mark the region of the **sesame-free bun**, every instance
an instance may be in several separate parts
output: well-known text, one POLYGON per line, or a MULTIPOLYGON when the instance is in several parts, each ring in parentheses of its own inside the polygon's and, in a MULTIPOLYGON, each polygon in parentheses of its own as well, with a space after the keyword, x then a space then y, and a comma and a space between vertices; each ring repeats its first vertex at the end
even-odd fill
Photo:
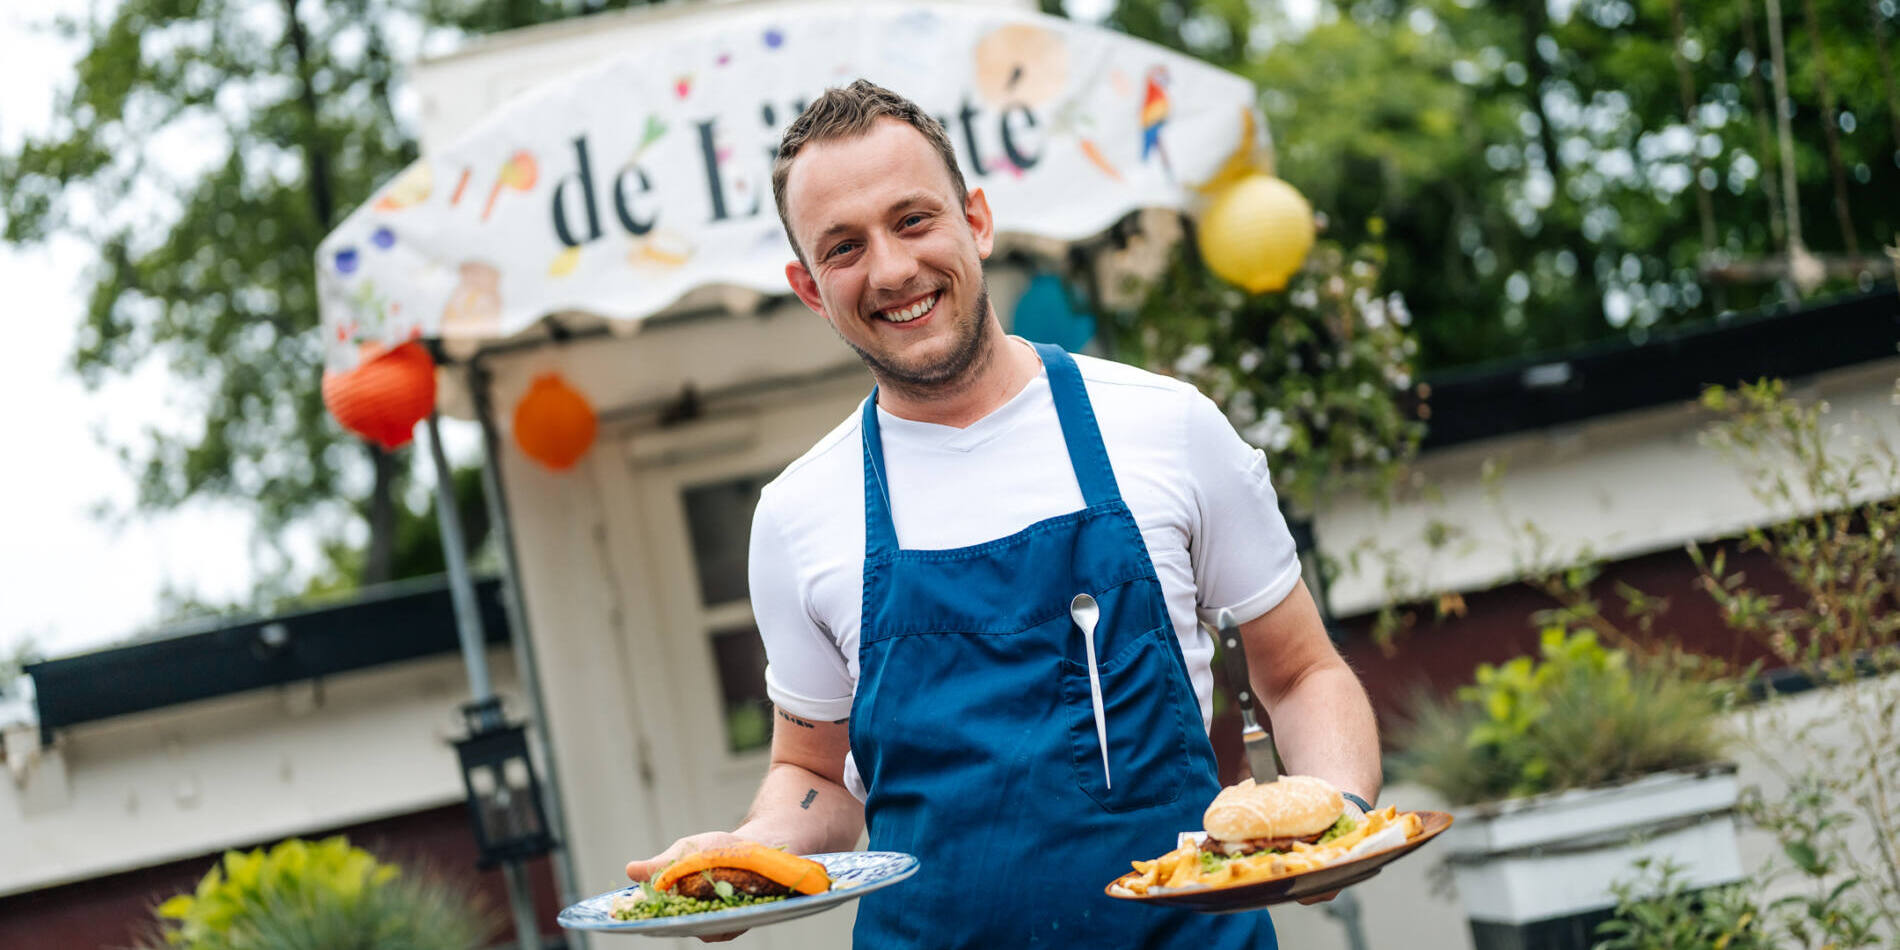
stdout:
POLYGON ((1251 778, 1221 791, 1204 813, 1204 829, 1215 839, 1235 842, 1261 838, 1304 837, 1320 833, 1335 823, 1344 810, 1344 801, 1339 791, 1327 781, 1313 776, 1283 776, 1276 781, 1257 785, 1251 778))

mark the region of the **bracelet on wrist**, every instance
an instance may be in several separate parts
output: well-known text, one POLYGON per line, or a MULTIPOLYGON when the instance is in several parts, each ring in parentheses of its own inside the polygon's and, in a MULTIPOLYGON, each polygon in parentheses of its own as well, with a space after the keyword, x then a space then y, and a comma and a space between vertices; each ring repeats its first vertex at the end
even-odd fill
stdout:
POLYGON ((1363 813, 1369 813, 1373 811, 1373 806, 1364 799, 1350 792, 1346 792, 1342 791, 1341 794, 1343 798, 1357 806, 1363 813))

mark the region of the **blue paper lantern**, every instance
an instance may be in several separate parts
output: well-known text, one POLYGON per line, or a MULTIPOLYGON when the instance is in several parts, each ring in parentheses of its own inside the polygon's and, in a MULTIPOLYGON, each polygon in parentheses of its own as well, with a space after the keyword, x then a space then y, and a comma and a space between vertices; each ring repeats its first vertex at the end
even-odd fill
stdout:
POLYGON ((1013 320, 1013 332, 1029 341, 1053 344, 1071 352, 1081 352, 1095 336, 1096 321, 1092 315, 1077 312, 1072 306, 1068 292, 1059 277, 1045 273, 1034 277, 1016 305, 1013 320))

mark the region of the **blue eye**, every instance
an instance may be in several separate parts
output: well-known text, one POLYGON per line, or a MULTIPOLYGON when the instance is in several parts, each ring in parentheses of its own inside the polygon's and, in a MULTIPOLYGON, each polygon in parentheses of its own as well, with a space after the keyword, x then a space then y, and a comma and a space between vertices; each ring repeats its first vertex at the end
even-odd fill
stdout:
POLYGON ((828 257, 835 257, 850 250, 854 245, 850 242, 844 242, 834 246, 826 256, 828 257))

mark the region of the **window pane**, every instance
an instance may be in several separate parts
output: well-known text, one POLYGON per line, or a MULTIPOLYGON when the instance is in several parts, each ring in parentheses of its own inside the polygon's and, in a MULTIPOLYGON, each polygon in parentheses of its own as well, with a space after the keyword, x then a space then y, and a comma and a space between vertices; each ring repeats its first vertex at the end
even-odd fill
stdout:
POLYGON ((771 704, 765 690, 764 675, 767 662, 756 627, 749 625, 715 632, 712 636, 713 651, 724 712, 728 749, 736 753, 767 747, 771 732, 771 704))
POLYGON ((747 560, 751 519, 762 488, 777 473, 764 473, 684 489, 683 495, 702 603, 708 607, 748 597, 747 560))

